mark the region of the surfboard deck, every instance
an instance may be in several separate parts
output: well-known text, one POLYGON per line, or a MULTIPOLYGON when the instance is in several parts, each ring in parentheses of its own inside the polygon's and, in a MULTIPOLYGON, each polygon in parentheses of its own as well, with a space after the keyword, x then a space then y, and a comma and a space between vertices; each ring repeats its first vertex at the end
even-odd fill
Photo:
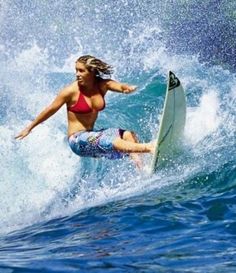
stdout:
POLYGON ((169 71, 165 100, 158 133, 157 134, 157 139, 155 145, 155 151, 152 160, 150 173, 152 174, 165 162, 169 160, 174 153, 178 148, 181 138, 183 135, 185 125, 186 117, 186 102, 185 93, 180 81, 173 72, 169 71))

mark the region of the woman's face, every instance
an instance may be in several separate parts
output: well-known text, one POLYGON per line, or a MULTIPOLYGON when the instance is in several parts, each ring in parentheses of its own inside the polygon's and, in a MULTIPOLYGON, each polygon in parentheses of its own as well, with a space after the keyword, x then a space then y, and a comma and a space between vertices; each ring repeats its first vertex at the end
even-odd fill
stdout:
POLYGON ((79 83, 79 84, 83 85, 87 85, 85 84, 89 83, 94 80, 95 76, 95 74, 94 72, 90 72, 86 67, 85 64, 84 64, 80 62, 76 62, 76 67, 75 65, 76 73, 76 77, 79 83))

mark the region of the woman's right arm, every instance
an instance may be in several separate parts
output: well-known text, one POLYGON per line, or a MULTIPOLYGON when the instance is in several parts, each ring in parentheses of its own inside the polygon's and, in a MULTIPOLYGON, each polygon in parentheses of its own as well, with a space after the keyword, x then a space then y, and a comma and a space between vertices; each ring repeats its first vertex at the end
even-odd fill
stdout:
POLYGON ((15 137, 15 139, 22 139, 28 135, 34 127, 35 127, 41 123, 46 120, 58 111, 63 105, 69 101, 70 97, 70 91, 67 89, 69 88, 66 88, 62 90, 51 104, 46 108, 33 120, 29 126, 28 126, 15 137))

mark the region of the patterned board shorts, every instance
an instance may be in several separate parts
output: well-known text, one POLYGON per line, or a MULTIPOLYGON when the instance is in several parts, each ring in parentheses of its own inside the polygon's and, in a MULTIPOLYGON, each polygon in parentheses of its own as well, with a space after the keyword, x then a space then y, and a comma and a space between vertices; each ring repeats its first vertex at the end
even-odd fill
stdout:
POLYGON ((78 155, 82 157, 93 157, 97 158, 100 157, 104 157, 110 159, 120 159, 129 155, 127 153, 123 153, 118 151, 113 148, 113 141, 118 137, 122 137, 125 130, 117 128, 109 128, 105 129, 90 131, 81 131, 76 133, 69 137, 69 144, 73 152, 78 155))

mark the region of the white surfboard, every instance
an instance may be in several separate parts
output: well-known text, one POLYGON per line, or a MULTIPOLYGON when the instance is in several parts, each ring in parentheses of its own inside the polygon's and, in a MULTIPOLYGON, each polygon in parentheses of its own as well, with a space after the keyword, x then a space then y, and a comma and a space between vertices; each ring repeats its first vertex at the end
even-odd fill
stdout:
POLYGON ((156 142, 155 151, 152 159, 151 166, 151 174, 153 174, 161 164, 169 160, 174 153, 178 148, 181 138, 183 135, 185 125, 186 117, 186 100, 184 91, 182 86, 178 78, 170 70, 167 85, 166 95, 158 133, 156 142))

